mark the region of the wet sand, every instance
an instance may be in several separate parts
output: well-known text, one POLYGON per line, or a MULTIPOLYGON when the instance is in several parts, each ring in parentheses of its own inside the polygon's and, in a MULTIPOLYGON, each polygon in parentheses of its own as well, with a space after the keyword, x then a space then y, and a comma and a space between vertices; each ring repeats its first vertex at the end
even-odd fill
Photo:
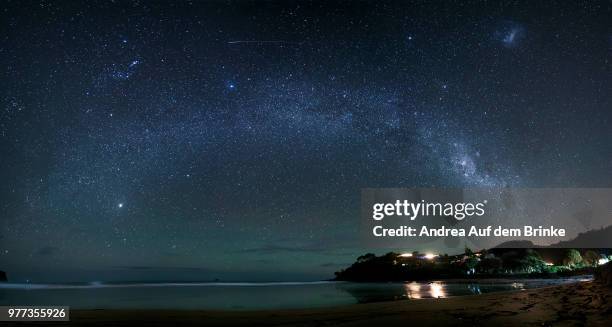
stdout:
MULTIPOLYGON (((581 282, 581 283, 520 291, 505 292, 440 299, 404 300, 400 301, 362 304, 322 309, 261 311, 196 311, 162 310, 94 310, 72 311, 69 325, 88 326, 401 326, 405 326, 413 323, 425 326, 444 326, 448 325, 471 326, 475 325, 512 326, 522 325, 541 326, 609 326, 612 319, 612 290, 595 282, 581 282)), ((69 323, 53 323, 54 326, 61 326, 69 323)))

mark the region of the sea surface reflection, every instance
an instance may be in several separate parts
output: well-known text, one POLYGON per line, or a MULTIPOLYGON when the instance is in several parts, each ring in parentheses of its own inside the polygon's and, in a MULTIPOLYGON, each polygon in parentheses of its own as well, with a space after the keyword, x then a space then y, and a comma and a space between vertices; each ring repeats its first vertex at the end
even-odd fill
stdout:
POLYGON ((350 283, 338 284, 337 287, 349 293, 360 303, 376 302, 403 299, 411 299, 444 298, 456 296, 475 295, 503 291, 522 290, 581 281, 590 280, 591 276, 582 276, 574 278, 550 279, 527 279, 519 281, 503 280, 482 280, 477 282, 461 281, 443 281, 392 283, 350 283))
POLYGON ((442 298, 512 290, 520 290, 588 280, 590 277, 559 279, 538 279, 514 281, 504 280, 483 280, 475 282, 442 281, 391 283, 358 283, 342 282, 282 283, 126 283, 118 284, 98 283, 76 284, 24 284, 0 283, 0 305, 67 305, 74 309, 173 309, 196 310, 253 310, 291 308, 312 308, 337 306, 350 304, 410 299, 442 298))
POLYGON ((447 297, 446 289, 447 285, 442 282, 421 283, 417 282, 412 282, 404 284, 405 293, 405 297, 411 299, 420 299, 425 297, 434 298, 443 298, 447 297))

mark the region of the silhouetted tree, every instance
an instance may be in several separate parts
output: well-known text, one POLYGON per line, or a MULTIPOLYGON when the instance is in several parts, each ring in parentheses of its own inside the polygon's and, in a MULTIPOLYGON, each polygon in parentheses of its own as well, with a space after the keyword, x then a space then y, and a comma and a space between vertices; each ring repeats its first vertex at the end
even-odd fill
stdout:
POLYGON ((469 247, 465 247, 464 253, 466 256, 470 256, 474 255, 474 253, 469 247))
POLYGON ((546 263, 542 259, 538 252, 530 249, 531 250, 527 250, 526 254, 523 260, 524 270, 529 273, 536 272, 543 272, 546 267, 546 263))
POLYGON ((596 266, 598 263, 600 258, 601 258, 600 254, 593 250, 588 250, 585 254, 583 258, 584 262, 588 265, 592 266, 596 266))
POLYGON ((501 269, 502 267, 502 261, 500 258, 492 256, 487 256, 481 260, 479 267, 480 271, 486 273, 495 273, 501 269))
POLYGON ((509 251, 504 253, 503 252, 501 259, 502 259, 503 267, 506 271, 508 271, 512 273, 517 271, 518 270, 522 269, 521 255, 516 251, 509 251))
POLYGON ((580 254, 580 252, 574 249, 570 249, 566 251, 565 256, 563 261, 564 265, 566 265, 572 267, 579 265, 582 261, 582 257, 580 254))
POLYGON ((358 257, 357 260, 358 263, 362 263, 367 262, 376 258, 376 255, 372 253, 368 253, 358 257))

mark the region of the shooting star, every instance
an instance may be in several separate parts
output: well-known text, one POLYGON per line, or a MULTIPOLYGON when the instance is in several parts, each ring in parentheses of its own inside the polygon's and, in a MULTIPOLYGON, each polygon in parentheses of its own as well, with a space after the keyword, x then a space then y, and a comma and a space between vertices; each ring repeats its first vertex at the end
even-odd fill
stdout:
POLYGON ((300 45, 304 42, 289 41, 277 40, 237 40, 233 41, 228 41, 227 44, 233 45, 237 44, 268 45, 300 45))

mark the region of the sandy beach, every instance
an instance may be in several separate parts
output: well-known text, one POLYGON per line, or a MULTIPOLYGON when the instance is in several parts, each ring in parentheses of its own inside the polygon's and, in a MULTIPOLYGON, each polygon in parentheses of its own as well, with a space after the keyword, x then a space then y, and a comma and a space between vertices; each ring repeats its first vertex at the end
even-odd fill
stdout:
POLYGON ((577 284, 549 287, 537 289, 438 299, 408 300, 353 305, 340 307, 321 309, 265 311, 196 311, 162 310, 93 310, 71 311, 71 323, 56 323, 52 325, 103 326, 261 326, 267 325, 278 326, 388 326, 405 325, 411 322, 429 326, 462 325, 484 325, 507 326, 525 325, 540 326, 604 326, 612 320, 612 289, 603 286, 596 282, 582 282, 577 284))

